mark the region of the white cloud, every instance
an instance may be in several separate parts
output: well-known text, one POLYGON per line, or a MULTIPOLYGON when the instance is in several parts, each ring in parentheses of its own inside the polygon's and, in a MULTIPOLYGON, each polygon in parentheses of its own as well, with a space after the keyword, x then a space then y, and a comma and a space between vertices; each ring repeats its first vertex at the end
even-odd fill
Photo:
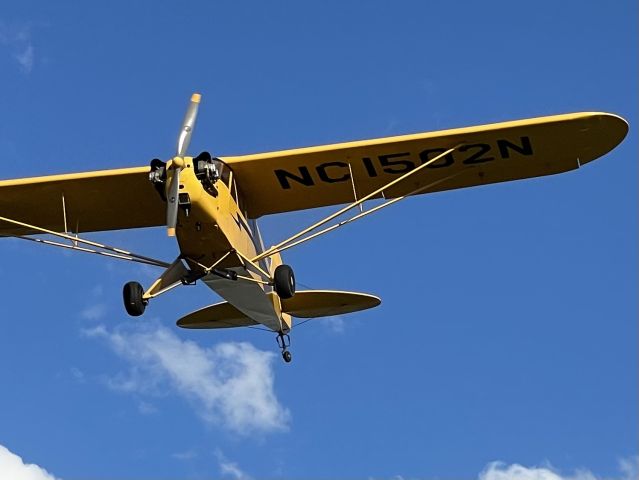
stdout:
POLYGON ((90 291, 91 302, 89 305, 79 312, 79 316, 84 320, 93 321, 97 321, 103 319, 107 313, 107 304, 102 300, 104 289, 103 284, 95 284, 90 291))
POLYGON ((193 459, 197 457, 199 455, 193 450, 189 450, 182 452, 178 452, 171 454, 171 457, 178 460, 185 461, 193 459))
POLYGON ((33 69, 35 61, 35 50, 31 38, 31 26, 27 24, 21 24, 11 25, 0 22, 0 45, 6 47, 12 56, 18 63, 21 69, 24 73, 29 74, 33 69))
POLYGON ((77 382, 81 383, 85 383, 86 380, 85 375, 83 371, 76 367, 71 367, 70 372, 73 377, 77 382))
POLYGON ((205 349, 192 341, 182 340, 173 332, 163 327, 139 329, 128 327, 111 331, 101 325, 85 331, 86 335, 102 339, 121 357, 130 363, 130 369, 110 379, 110 386, 118 390, 138 394, 159 395, 166 392, 166 386, 191 401, 196 412, 208 423, 223 426, 238 433, 267 432, 285 429, 290 418, 289 412, 278 401, 274 392, 273 353, 259 350, 248 343, 221 343, 205 349))
POLYGON ((621 478, 624 480, 637 480, 639 477, 639 454, 633 457, 623 458, 619 460, 619 468, 623 475, 621 478))
POLYGON ((251 477, 247 475, 238 467, 236 463, 230 462, 226 462, 224 463, 220 463, 220 473, 225 476, 229 476, 237 480, 250 480, 251 477))
POLYGON ((149 415, 157 413, 158 411, 157 407, 156 407, 152 404, 148 402, 142 401, 141 400, 138 404, 138 410, 141 414, 145 415, 149 415))
POLYGON ((237 463, 229 461, 221 451, 217 449, 216 456, 218 459, 220 472, 223 476, 231 478, 235 480, 251 480, 252 478, 247 474, 239 467, 237 463))
POLYGON ((345 327, 345 323, 343 317, 339 316, 333 316, 327 317, 321 319, 322 324, 324 325, 334 333, 340 334, 344 332, 345 327))
POLYGON ((107 310, 107 306, 103 303, 95 303, 83 309, 79 314, 82 319, 92 321, 96 321, 101 319, 105 317, 107 310))
POLYGON ((0 478, 4 479, 19 480, 56 480, 56 478, 45 470, 37 465, 24 463, 22 458, 8 450, 5 446, 0 445, 0 478))
POLYGON ((619 461, 620 476, 611 477, 600 477, 585 469, 578 469, 573 474, 565 475, 558 472, 550 465, 543 467, 527 467, 517 464, 506 465, 504 462, 491 462, 480 474, 478 480, 637 480, 638 474, 639 457, 626 458, 619 461))
POLYGON ((104 292, 104 286, 101 284, 96 284, 91 288, 91 292, 90 292, 93 297, 98 298, 102 297, 104 292))
MULTIPOLYGON (((518 464, 506 465, 501 462, 492 462, 483 470, 479 476, 479 480, 561 480, 566 477, 561 476, 549 468, 543 467, 525 467, 518 464)), ((584 476, 572 477, 576 480, 593 480, 595 477, 588 473, 584 476)))
POLYGON ((34 49, 33 45, 29 43, 20 51, 14 53, 14 57, 18 62, 22 69, 25 73, 29 73, 32 71, 34 63, 34 49))

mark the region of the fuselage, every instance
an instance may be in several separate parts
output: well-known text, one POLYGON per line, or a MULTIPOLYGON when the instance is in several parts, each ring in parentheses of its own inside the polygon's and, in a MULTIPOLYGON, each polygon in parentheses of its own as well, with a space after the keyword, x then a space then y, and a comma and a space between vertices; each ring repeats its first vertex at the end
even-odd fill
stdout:
MULTIPOLYGON (((180 205, 176 234, 181 254, 193 272, 201 274, 215 264, 216 271, 234 272, 239 276, 239 280, 232 280, 214 273, 207 273, 201 280, 219 295, 249 317, 275 331, 290 331, 290 316, 282 313, 278 295, 266 295, 273 290, 270 285, 263 283, 264 279, 248 261, 264 250, 256 222, 248 220, 242 208, 242 200, 231 169, 219 160, 213 160, 219 179, 207 182, 197 177, 193 158, 185 157, 185 168, 180 172, 179 201, 180 205)), ((273 271, 282 261, 278 255, 259 262, 258 266, 272 277, 273 271)))

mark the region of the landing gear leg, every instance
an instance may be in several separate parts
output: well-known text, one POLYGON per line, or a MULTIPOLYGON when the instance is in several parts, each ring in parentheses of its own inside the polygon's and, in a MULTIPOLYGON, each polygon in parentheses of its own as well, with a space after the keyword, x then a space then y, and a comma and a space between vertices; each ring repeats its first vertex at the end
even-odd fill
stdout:
POLYGON ((277 341, 278 345, 282 351, 282 356, 285 362, 289 364, 292 360, 291 352, 287 349, 290 347, 290 335, 279 332, 277 337, 277 341))

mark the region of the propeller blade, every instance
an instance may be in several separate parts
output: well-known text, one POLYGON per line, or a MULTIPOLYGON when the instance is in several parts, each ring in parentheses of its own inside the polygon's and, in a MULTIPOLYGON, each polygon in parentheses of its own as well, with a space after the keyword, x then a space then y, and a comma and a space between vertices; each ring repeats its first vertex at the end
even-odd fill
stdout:
POLYGON ((201 95, 197 93, 192 95, 191 100, 183 121, 183 125, 178 138, 177 147, 177 156, 182 157, 185 155, 190 143, 191 138, 198 111, 199 104, 201 100, 201 95))
POLYGON ((179 201, 180 172, 184 166, 184 158, 189 146, 197 116, 201 95, 194 92, 186 112, 178 139, 176 156, 171 163, 170 167, 173 171, 167 193, 167 232, 169 236, 175 236, 177 222, 179 201))
POLYGON ((175 231, 177 222, 178 210, 179 188, 179 179, 181 168, 177 167, 173 169, 173 171, 167 195, 167 232, 168 236, 175 236, 175 231))

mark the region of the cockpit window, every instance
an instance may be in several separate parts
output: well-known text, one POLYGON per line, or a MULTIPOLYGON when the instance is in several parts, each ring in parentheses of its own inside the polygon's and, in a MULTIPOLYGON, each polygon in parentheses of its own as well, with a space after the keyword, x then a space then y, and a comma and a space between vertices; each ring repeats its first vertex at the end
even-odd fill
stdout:
POLYGON ((237 182, 233 181, 233 196, 240 211, 245 218, 246 216, 246 210, 244 204, 243 197, 241 193, 242 192, 238 190, 237 186, 237 182))
POLYGON ((232 196, 241 213, 246 217, 246 212, 241 192, 238 191, 233 173, 231 169, 224 162, 217 158, 212 158, 211 162, 215 169, 219 178, 229 189, 232 196))
POLYGON ((212 158, 212 162, 216 169, 218 173, 220 179, 230 188, 230 180, 231 170, 220 160, 216 158, 212 158))

